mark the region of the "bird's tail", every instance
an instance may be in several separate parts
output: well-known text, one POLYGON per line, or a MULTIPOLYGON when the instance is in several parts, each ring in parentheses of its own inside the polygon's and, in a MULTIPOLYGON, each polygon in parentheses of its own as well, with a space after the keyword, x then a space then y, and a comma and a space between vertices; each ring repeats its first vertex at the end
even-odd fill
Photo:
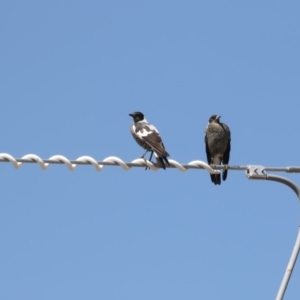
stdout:
MULTIPOLYGON (((221 177, 220 173, 218 174, 210 174, 212 182, 216 185, 220 185, 221 183, 221 177)), ((221 163, 221 159, 217 156, 216 155, 213 159, 213 164, 216 165, 220 165, 221 163)))
POLYGON ((221 175, 219 174, 210 174, 211 178, 211 181, 216 185, 220 185, 221 183, 221 175))
POLYGON ((224 169, 222 174, 222 178, 224 182, 225 181, 227 177, 228 170, 224 169))
POLYGON ((161 168, 166 169, 166 164, 169 165, 170 165, 168 160, 166 156, 162 155, 156 155, 158 154, 154 152, 155 158, 156 156, 157 165, 161 168))

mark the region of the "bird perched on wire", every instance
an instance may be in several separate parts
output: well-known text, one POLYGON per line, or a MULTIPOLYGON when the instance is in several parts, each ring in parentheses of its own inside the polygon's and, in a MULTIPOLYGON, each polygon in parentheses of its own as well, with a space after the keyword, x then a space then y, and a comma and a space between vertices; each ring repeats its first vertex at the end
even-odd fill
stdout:
POLYGON ((157 163, 160 168, 166 169, 166 162, 169 166, 169 162, 167 158, 169 155, 164 146, 160 135, 156 127, 148 123, 143 114, 143 113, 137 111, 129 114, 133 119, 134 123, 131 125, 130 130, 132 135, 135 140, 140 146, 146 150, 142 157, 143 159, 147 152, 151 151, 150 162, 153 154, 153 152, 156 158, 157 163))
MULTIPOLYGON (((222 163, 226 166, 228 165, 230 156, 230 149, 231 135, 229 127, 225 123, 221 123, 220 120, 221 116, 216 115, 212 115, 210 118, 205 130, 205 141, 207 158, 208 164, 220 165, 222 163)), ((210 174, 212 182, 216 185, 221 185, 221 174, 210 174)), ((222 175, 223 182, 227 177, 228 170, 224 168, 222 175)))

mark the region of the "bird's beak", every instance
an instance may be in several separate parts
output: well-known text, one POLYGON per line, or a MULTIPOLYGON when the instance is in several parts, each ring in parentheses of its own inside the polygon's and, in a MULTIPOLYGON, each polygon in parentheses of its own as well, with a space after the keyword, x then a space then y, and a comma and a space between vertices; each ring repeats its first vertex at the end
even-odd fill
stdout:
POLYGON ((133 117, 134 115, 133 114, 129 114, 129 116, 133 117))
POLYGON ((216 118, 216 120, 219 120, 221 117, 219 114, 216 118))

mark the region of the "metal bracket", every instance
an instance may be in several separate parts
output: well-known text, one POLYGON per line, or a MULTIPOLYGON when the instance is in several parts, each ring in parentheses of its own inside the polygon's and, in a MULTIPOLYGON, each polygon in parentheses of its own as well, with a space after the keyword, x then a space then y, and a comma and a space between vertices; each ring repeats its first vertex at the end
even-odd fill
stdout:
POLYGON ((264 166, 256 165, 248 165, 245 173, 248 178, 248 179, 265 180, 279 182, 286 185, 292 189, 296 194, 298 198, 299 200, 300 198, 300 190, 298 186, 293 182, 285 177, 269 174, 266 173, 265 168, 264 166))
POLYGON ((247 168, 246 172, 245 172, 248 179, 260 179, 264 180, 267 179, 267 174, 265 172, 265 167, 257 165, 248 165, 247 168))
MULTIPOLYGON (((287 178, 280 176, 269 174, 266 173, 265 168, 266 167, 254 165, 248 165, 246 171, 246 176, 250 179, 266 180, 278 182, 286 185, 292 189, 296 194, 299 200, 300 198, 300 188, 293 182, 287 178)), ((287 287, 294 267, 300 250, 300 230, 299 230, 294 249, 287 268, 282 281, 277 295, 276 300, 282 300, 287 287)), ((290 172, 295 170, 291 168, 290 172)))

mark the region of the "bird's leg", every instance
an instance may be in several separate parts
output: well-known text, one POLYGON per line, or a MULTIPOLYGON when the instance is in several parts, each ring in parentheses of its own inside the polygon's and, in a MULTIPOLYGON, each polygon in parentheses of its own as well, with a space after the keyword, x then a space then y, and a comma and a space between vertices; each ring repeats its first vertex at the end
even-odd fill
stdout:
MULTIPOLYGON (((144 159, 146 159, 144 157, 147 153, 148 151, 149 153, 149 150, 145 150, 147 151, 140 157, 144 159)), ((145 170, 149 169, 148 168, 148 166, 146 166, 145 170)), ((152 151, 152 153, 153 153, 153 152, 152 151)))
POLYGON ((149 150, 145 150, 147 151, 140 157, 143 158, 144 158, 144 157, 147 153, 149 150))
POLYGON ((151 153, 149 161, 151 162, 152 157, 153 155, 153 151, 151 151, 151 153))
MULTIPOLYGON (((149 161, 152 162, 151 160, 153 155, 153 151, 152 150, 150 156, 149 161)), ((147 170, 149 168, 150 169, 148 166, 144 169, 147 170)))

